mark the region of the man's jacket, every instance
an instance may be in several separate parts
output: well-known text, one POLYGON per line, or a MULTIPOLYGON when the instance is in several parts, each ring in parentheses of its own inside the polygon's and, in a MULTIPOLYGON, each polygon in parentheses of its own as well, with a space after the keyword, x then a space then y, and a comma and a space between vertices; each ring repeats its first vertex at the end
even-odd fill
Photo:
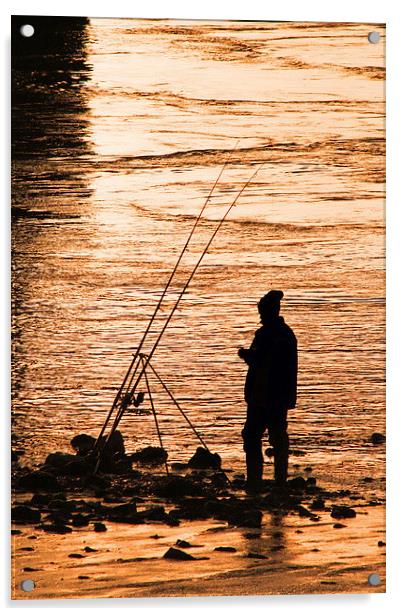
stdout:
POLYGON ((245 399, 247 404, 260 407, 277 407, 290 409, 296 407, 297 389, 297 340, 291 328, 285 323, 283 318, 278 316, 273 319, 256 331, 254 339, 250 349, 246 351, 245 360, 249 367, 245 385, 245 399))

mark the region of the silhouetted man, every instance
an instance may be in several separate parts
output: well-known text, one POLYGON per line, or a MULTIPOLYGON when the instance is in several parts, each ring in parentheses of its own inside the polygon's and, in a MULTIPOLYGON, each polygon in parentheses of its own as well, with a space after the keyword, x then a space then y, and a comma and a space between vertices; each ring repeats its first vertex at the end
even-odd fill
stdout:
POLYGON ((250 349, 239 348, 238 354, 249 366, 245 387, 245 398, 247 405, 247 418, 242 432, 247 470, 247 488, 252 491, 260 489, 263 472, 262 436, 268 429, 269 441, 274 451, 274 471, 276 484, 285 485, 287 477, 289 441, 287 430, 287 410, 295 407, 297 390, 297 340, 292 330, 280 315, 280 302, 283 297, 283 291, 271 290, 259 301, 258 306, 262 327, 257 330, 250 349))

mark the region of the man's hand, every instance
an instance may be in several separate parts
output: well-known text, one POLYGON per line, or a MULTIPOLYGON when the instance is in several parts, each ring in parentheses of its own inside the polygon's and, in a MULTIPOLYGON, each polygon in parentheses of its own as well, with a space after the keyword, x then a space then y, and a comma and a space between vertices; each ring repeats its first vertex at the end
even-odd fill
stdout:
POLYGON ((241 359, 245 360, 247 355, 247 351, 244 347, 240 347, 238 350, 238 355, 241 359))

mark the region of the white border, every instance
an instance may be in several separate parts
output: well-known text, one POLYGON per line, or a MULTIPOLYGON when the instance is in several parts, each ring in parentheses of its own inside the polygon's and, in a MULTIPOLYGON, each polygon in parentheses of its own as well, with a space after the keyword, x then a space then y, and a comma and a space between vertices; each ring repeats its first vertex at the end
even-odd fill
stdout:
POLYGON ((400 179, 402 168, 401 146, 402 142, 401 67, 402 14, 398 0, 337 0, 333 2, 306 0, 285 0, 281 3, 267 0, 203 0, 199 4, 183 0, 150 0, 139 2, 115 0, 111 3, 80 0, 70 0, 66 3, 27 1, 4 1, 1 7, 2 53, 1 134, 3 138, 1 171, 3 188, 1 238, 1 278, 3 297, 1 312, 1 346, 5 360, 1 363, 2 421, 1 428, 4 460, 8 461, 8 426, 7 419, 9 402, 8 361, 9 341, 9 214, 9 66, 10 14, 32 14, 159 18, 234 19, 308 21, 352 21, 372 23, 386 23, 387 27, 387 555, 387 593, 383 595, 310 595, 293 597, 241 598, 94 600, 12 602, 8 601, 9 587, 8 508, 8 464, 2 464, 5 496, 1 510, 3 526, 1 535, 1 554, 3 561, 1 580, 1 605, 17 614, 28 608, 33 611, 49 608, 55 613, 64 608, 78 610, 120 609, 155 614, 162 609, 165 616, 171 616, 191 610, 193 616, 209 611, 228 609, 236 615, 248 607, 252 609, 255 616, 272 609, 277 613, 302 616, 325 612, 325 616, 339 615, 340 609, 355 616, 374 614, 382 610, 388 614, 400 613, 402 576, 402 560, 400 492, 402 488, 397 460, 402 436, 402 406, 401 401, 402 295, 400 291, 402 228, 401 224, 400 179))

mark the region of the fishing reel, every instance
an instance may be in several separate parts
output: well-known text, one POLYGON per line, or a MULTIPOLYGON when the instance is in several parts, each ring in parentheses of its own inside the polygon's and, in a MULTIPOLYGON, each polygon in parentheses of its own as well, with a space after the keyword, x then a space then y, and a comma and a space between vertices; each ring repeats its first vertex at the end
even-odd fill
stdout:
MULTIPOLYGON (((128 391, 123 397, 121 401, 120 408, 124 411, 128 410, 130 412, 135 412, 144 400, 145 396, 144 392, 140 392, 136 395, 128 391)), ((137 411, 138 414, 143 414, 139 411, 137 411)))

